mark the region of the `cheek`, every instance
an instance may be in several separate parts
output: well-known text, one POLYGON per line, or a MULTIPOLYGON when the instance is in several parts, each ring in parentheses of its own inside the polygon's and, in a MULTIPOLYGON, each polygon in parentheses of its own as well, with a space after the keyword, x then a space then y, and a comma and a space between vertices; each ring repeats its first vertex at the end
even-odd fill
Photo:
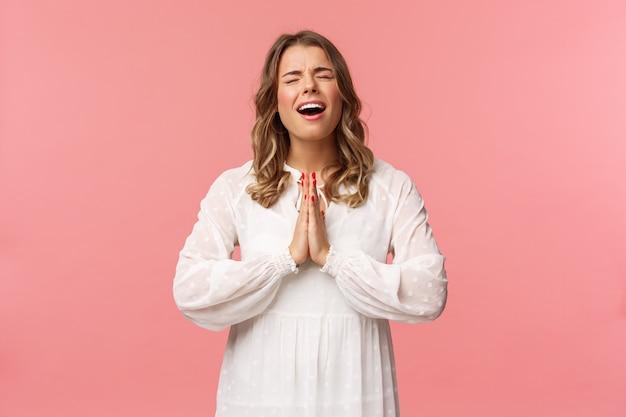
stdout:
POLYGON ((328 98, 330 102, 331 102, 334 109, 334 119, 336 120, 337 124, 341 118, 341 116, 343 112, 343 103, 339 93, 338 89, 334 89, 333 91, 329 92, 328 98))
POLYGON ((294 98, 292 92, 288 90, 279 88, 277 92, 277 96, 278 106, 279 109, 287 109, 291 107, 291 103, 293 103, 294 98))
POLYGON ((327 96, 328 100, 331 102, 334 107, 341 109, 342 105, 342 101, 337 87, 334 87, 328 91, 327 96))

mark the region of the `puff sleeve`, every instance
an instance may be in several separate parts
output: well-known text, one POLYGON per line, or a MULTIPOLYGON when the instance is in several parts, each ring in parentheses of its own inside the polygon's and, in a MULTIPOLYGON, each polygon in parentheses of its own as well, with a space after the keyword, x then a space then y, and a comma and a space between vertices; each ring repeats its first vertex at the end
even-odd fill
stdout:
POLYGON ((257 315, 264 311, 275 296, 282 278, 298 270, 287 249, 281 252, 239 261, 230 259, 237 241, 236 220, 233 201, 245 192, 242 187, 233 186, 241 182, 228 177, 228 171, 218 178, 202 201, 198 219, 179 256, 173 286, 173 295, 177 306, 187 319, 204 328, 217 331, 257 315))
POLYGON ((390 248, 393 258, 392 264, 377 261, 363 251, 346 254, 338 251, 332 247, 322 271, 334 277, 348 304, 363 315, 375 318, 383 318, 401 322, 414 323, 434 320, 441 314, 445 306, 447 295, 447 280, 444 264, 444 260, 433 237, 423 199, 409 177, 397 170, 394 180, 400 183, 393 214, 390 248))

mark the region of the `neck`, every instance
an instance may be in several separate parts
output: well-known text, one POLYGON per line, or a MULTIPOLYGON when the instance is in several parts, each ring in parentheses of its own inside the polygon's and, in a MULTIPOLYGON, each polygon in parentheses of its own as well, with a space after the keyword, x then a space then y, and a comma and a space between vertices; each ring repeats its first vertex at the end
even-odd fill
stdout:
POLYGON ((311 142, 307 141, 291 140, 290 144, 290 148, 287 156, 286 163, 290 166, 302 172, 308 173, 315 172, 319 173, 326 166, 337 161, 337 152, 333 140, 328 140, 311 142))

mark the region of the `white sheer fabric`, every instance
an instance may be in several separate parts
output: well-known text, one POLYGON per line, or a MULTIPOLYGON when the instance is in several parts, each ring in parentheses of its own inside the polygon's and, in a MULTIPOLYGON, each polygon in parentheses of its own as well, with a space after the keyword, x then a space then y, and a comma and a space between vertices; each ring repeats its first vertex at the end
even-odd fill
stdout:
POLYGON ((253 180, 250 163, 223 173, 215 182, 202 202, 198 220, 180 255, 174 282, 174 297, 179 308, 188 319, 205 329, 218 330, 231 326, 218 389, 216 417, 318 417, 325 416, 362 417, 398 417, 394 361, 388 320, 413 323, 432 320, 439 316, 445 305, 447 289, 444 261, 431 232, 422 198, 407 175, 377 159, 367 202, 363 206, 351 209, 342 204, 330 203, 325 218, 331 252, 323 269, 309 261, 297 267, 286 250, 292 238, 297 215, 296 204, 300 172, 288 166, 293 182, 275 205, 266 209, 250 199, 244 188, 253 180), (230 260, 235 245, 240 245, 241 261, 230 260), (386 264, 387 253, 393 253, 393 264, 386 264))

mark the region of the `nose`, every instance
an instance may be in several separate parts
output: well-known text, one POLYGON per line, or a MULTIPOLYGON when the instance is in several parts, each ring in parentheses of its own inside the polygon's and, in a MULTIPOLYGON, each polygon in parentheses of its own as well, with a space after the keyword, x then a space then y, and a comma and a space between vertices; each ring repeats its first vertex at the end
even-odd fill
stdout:
POLYGON ((304 77, 303 92, 303 94, 315 93, 317 92, 317 88, 315 80, 315 76, 309 74, 304 77))

